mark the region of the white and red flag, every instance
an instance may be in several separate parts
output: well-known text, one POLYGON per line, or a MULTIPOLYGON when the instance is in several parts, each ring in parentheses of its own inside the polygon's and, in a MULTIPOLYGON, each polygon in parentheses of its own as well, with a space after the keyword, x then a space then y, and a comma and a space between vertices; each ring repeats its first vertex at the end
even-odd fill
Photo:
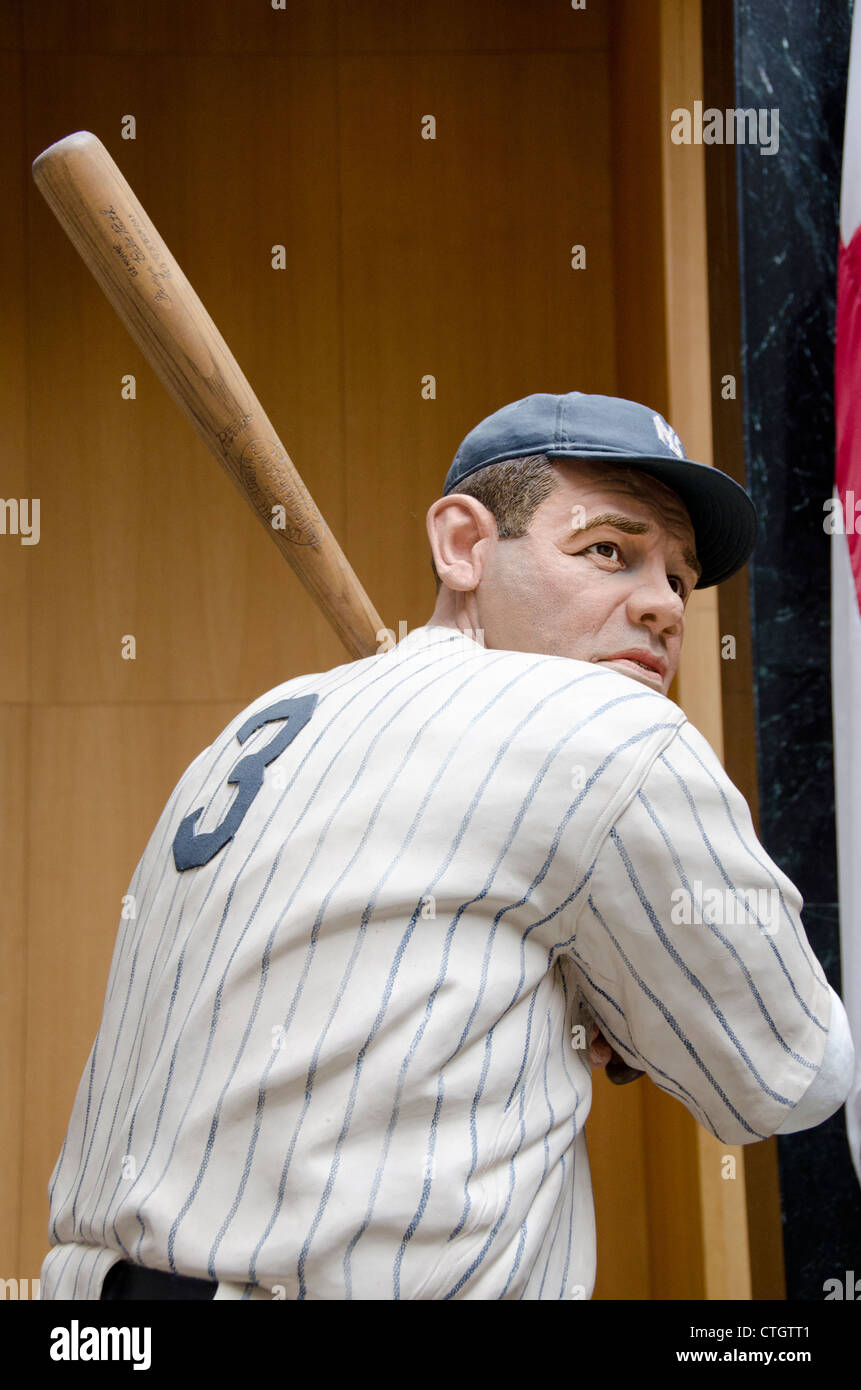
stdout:
POLYGON ((856 1071, 846 1105, 847 1131, 854 1168, 861 1183, 861 3, 854 6, 846 111, 841 196, 835 372, 836 456, 832 543, 832 663, 835 779, 842 974, 842 994, 856 1048, 856 1071))

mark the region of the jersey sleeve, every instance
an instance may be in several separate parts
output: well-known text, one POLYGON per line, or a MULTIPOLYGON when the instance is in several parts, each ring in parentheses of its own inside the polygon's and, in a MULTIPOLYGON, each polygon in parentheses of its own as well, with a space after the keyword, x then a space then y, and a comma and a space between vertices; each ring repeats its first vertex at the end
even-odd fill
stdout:
POLYGON ((821 1123, 832 1115, 847 1099, 855 1069, 855 1050, 847 1015, 842 1000, 829 986, 832 999, 832 1012, 828 1039, 821 1069, 805 1094, 776 1131, 780 1135, 795 1133, 821 1123))
POLYGON ((584 998, 606 1038, 631 1066, 646 1072, 657 1086, 678 1098, 707 1130, 726 1143, 743 1144, 765 1139, 786 1124, 824 1065, 834 998, 801 924, 801 894, 758 843, 747 804, 703 736, 687 722, 652 764, 636 792, 603 837, 586 885, 570 950, 584 998))

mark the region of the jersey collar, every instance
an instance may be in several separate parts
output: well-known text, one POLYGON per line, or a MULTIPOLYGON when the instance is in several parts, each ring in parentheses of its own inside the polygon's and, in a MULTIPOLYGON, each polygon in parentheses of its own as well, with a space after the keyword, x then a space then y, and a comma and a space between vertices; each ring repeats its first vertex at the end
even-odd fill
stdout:
POLYGON ((477 646, 484 650, 484 642, 479 642, 459 629, 431 624, 425 624, 407 633, 396 645, 393 650, 399 653, 406 653, 426 647, 433 646, 459 645, 465 650, 473 651, 477 646))

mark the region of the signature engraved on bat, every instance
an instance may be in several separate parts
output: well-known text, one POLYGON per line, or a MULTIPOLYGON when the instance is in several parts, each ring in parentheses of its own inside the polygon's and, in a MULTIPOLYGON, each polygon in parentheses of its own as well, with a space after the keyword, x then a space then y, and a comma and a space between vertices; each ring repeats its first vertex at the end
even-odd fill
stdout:
MULTIPOLYGON (((160 269, 148 262, 146 252, 142 250, 115 207, 101 208, 100 213, 108 218, 111 229, 121 240, 112 244, 112 248, 123 263, 130 276, 137 277, 140 272, 132 262, 145 266, 152 282, 156 302, 170 303, 170 297, 160 282, 171 277, 171 269, 163 259, 159 263, 160 269)), ((132 213, 128 213, 129 220, 133 225, 147 248, 153 256, 163 254, 146 235, 138 218, 132 213)))
POLYGON ((126 232, 126 227, 113 205, 109 207, 100 209, 101 215, 107 216, 112 230, 116 233, 121 235, 126 232))
POLYGON ((222 430, 218 432, 217 438, 223 449, 227 450, 237 435, 243 431, 253 419, 253 414, 249 413, 232 421, 222 430))
POLYGON ((275 441, 258 438, 249 442, 243 451, 240 462, 240 475, 248 494, 260 514, 268 521, 271 507, 282 504, 289 513, 298 511, 301 515, 299 521, 288 515, 283 534, 296 545, 318 545, 322 538, 322 519, 313 503, 309 506, 307 499, 293 482, 288 471, 286 450, 275 441))
POLYGON ((148 272, 152 281, 152 285, 155 292, 154 298, 156 302, 171 303, 170 297, 166 290, 160 283, 161 280, 170 278, 171 270, 162 263, 162 270, 155 270, 152 265, 148 266, 148 272))
POLYGON ((114 243, 112 248, 119 257, 125 266, 129 274, 134 277, 138 276, 138 271, 136 267, 132 265, 128 255, 124 250, 120 243, 114 243))
POLYGON ((139 238, 155 261, 160 262, 163 268, 162 273, 165 278, 169 278, 171 273, 169 268, 165 266, 162 248, 150 239, 144 227, 134 212, 130 211, 127 215, 139 238))

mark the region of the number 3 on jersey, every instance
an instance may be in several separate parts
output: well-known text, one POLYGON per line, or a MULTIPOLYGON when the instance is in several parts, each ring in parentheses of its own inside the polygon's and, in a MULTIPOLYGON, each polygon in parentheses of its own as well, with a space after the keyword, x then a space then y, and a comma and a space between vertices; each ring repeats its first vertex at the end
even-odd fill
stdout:
POLYGON ((194 827, 204 808, 200 807, 185 817, 180 825, 173 842, 173 852, 176 869, 181 871, 207 863, 232 839, 263 783, 265 767, 284 751, 309 720, 318 700, 316 693, 279 702, 250 717, 237 732, 237 739, 241 745, 258 729, 268 722, 285 719, 287 723, 264 748, 240 760, 228 779, 228 783, 238 785, 238 791, 224 819, 213 831, 195 833, 194 827))

